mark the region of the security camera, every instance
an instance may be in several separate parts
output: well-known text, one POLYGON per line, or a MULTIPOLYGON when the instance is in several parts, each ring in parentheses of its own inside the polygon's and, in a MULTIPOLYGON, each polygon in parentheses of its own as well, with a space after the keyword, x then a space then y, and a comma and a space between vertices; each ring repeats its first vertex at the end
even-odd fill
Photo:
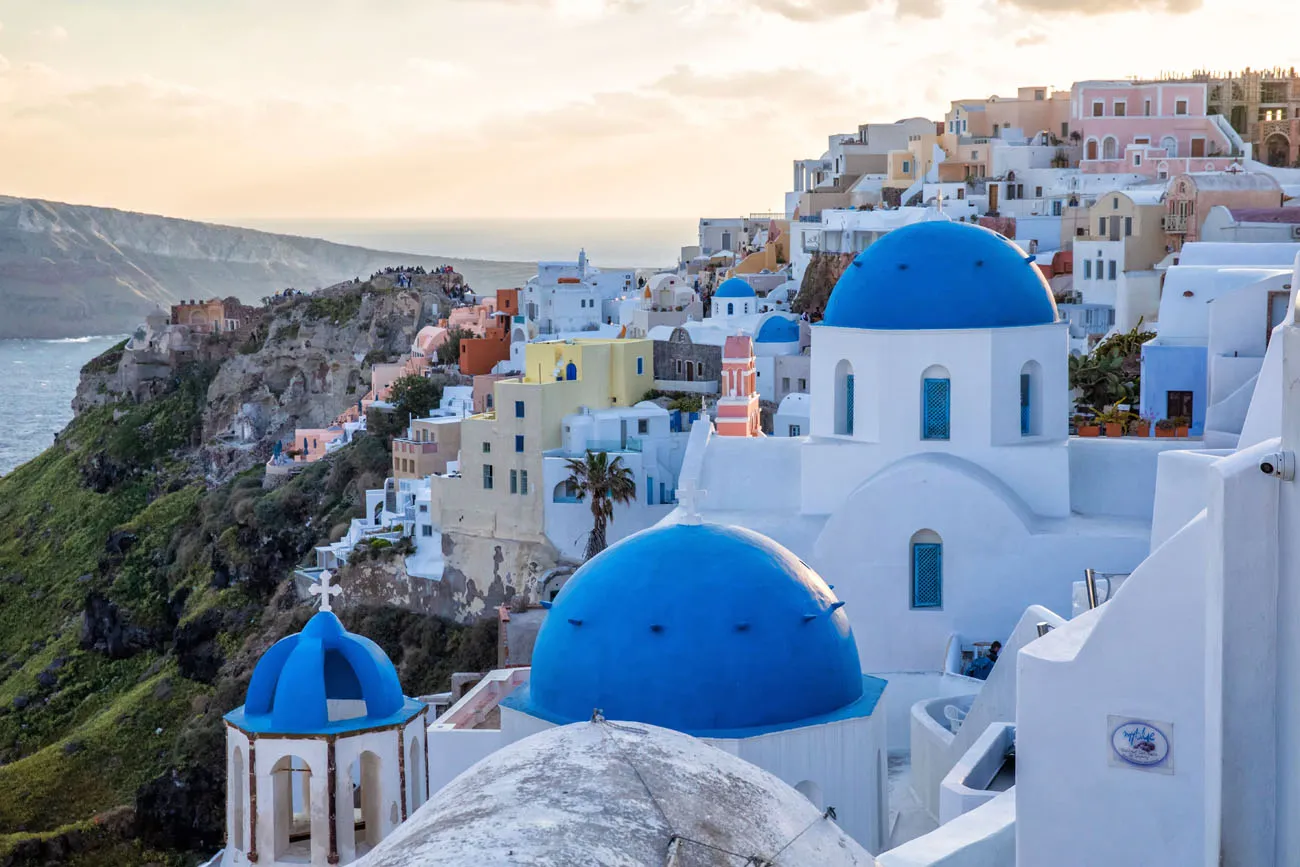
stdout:
POLYGON ((1293 481, 1295 477, 1295 454, 1289 451, 1267 454, 1260 462, 1259 467, 1264 474, 1280 478, 1285 481, 1293 481))

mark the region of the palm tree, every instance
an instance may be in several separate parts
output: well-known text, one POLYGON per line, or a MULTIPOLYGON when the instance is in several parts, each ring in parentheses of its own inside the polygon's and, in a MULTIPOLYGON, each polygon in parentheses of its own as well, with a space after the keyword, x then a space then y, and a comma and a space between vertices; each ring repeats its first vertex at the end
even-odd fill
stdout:
POLYGON ((631 504, 636 496, 636 483, 632 471, 623 464, 621 456, 610 459, 607 453, 588 450, 584 459, 568 459, 567 464, 570 472, 565 485, 581 501, 589 496, 594 528, 590 533, 584 559, 589 560, 606 548, 606 524, 613 520, 615 504, 631 504))

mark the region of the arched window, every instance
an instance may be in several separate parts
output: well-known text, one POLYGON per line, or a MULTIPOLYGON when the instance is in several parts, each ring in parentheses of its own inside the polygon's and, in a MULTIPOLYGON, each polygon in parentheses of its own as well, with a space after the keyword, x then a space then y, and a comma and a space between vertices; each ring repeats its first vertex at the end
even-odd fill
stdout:
POLYGON ((852 364, 846 359, 840 361, 836 368, 835 379, 835 405, 834 434, 852 436, 854 432, 855 408, 855 380, 852 364))
POLYGON ((1022 368, 1019 381, 1020 432, 1022 436, 1038 436, 1042 434, 1040 396, 1042 377, 1041 365, 1035 361, 1029 361, 1022 368))
POLYGON ((571 381, 577 380, 578 376, 577 372, 576 363, 570 362, 566 365, 565 372, 565 379, 571 381))
POLYGON ((1107 136, 1103 141, 1102 152, 1104 160, 1114 160, 1118 158, 1118 142, 1116 138, 1112 136, 1107 136))
POLYGON ((244 787, 246 772, 242 748, 235 747, 232 757, 228 782, 230 816, 229 821, 231 833, 230 842, 234 849, 241 852, 245 851, 245 822, 244 787))
POLYGON ((727 307, 727 315, 729 316, 734 314, 734 303, 728 302, 727 307))
POLYGON ((950 403, 951 391, 949 374, 944 367, 934 366, 924 371, 922 385, 921 414, 922 440, 948 440, 950 436, 950 403))
POLYGON ((1176 158, 1178 155, 1178 140, 1173 136, 1164 136, 1161 140, 1161 148, 1165 150, 1168 158, 1176 158))
POLYGON ((577 485, 568 479, 557 484, 553 491, 553 502, 570 504, 579 502, 577 485))
POLYGON ((942 609, 942 541, 938 534, 930 530, 922 530, 912 536, 910 546, 911 574, 911 609, 942 609))

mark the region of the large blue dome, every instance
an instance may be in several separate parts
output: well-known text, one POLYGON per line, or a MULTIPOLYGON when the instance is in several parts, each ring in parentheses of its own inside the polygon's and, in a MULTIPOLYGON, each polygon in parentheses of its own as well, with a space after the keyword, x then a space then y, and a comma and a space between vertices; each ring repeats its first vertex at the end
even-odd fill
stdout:
POLYGON ((943 221, 915 223, 890 232, 870 246, 851 263, 834 288, 822 322, 828 326, 884 330, 971 329, 1043 325, 1057 321, 1057 309, 1049 286, 1030 256, 1000 234, 973 224, 943 221))
POLYGON ((380 647, 369 639, 347 632, 334 614, 325 610, 313 616, 300 633, 282 639, 264 653, 253 671, 244 706, 226 717, 245 731, 284 734, 330 734, 402 723, 422 710, 421 703, 404 697, 394 666, 380 647))
POLYGON ((607 718, 648 723, 693 734, 789 727, 869 702, 869 714, 884 682, 863 677, 850 622, 830 589, 817 574, 786 549, 766 537, 741 528, 712 525, 674 525, 641 532, 608 549, 579 569, 560 592, 536 640, 526 698, 506 703, 560 725, 588 719, 598 707, 607 718), (864 695, 864 679, 873 686, 864 695))
POLYGON ((714 297, 725 298, 737 298, 756 297, 756 293, 749 283, 742 279, 737 277, 733 277, 723 282, 715 293, 714 297))
POLYGON ((755 343, 797 343, 799 339, 799 325, 795 320, 779 315, 773 315, 765 321, 759 329, 755 339, 755 343))

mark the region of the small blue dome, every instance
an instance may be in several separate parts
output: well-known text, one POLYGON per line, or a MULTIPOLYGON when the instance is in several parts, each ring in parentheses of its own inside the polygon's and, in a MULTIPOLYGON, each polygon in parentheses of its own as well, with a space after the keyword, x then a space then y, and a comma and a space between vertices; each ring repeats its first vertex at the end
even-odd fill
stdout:
POLYGON ((394 666, 379 646, 369 639, 347 632, 334 614, 324 610, 312 617, 300 633, 284 638, 267 650, 256 665, 249 685, 245 705, 226 717, 247 731, 289 734, 316 734, 341 732, 400 723, 421 709, 420 703, 404 697, 394 666), (364 712, 344 719, 330 720, 330 701, 363 702, 364 712))
POLYGON ((781 316, 772 316, 763 323, 758 332, 755 341, 757 343, 797 343, 799 339, 799 327, 797 321, 781 316))
POLYGON ((841 711, 864 698, 864 680, 849 619, 824 581, 792 553, 766 537, 741 528, 705 524, 652 528, 618 543, 584 565, 563 587, 536 639, 526 702, 520 709, 558 724, 587 720, 598 707, 607 718, 647 723, 693 734, 771 727, 777 728, 841 711))
POLYGON ((890 232, 859 255, 848 267, 833 290, 822 321, 825 326, 883 330, 966 329, 1030 326, 1056 323, 1058 314, 1051 290, 1039 269, 1015 244, 990 229, 961 222, 933 221, 912 224, 890 232))
POLYGON ((714 297, 725 298, 743 298, 756 297, 755 291, 747 282, 740 278, 734 277, 723 282, 714 294, 714 297))

